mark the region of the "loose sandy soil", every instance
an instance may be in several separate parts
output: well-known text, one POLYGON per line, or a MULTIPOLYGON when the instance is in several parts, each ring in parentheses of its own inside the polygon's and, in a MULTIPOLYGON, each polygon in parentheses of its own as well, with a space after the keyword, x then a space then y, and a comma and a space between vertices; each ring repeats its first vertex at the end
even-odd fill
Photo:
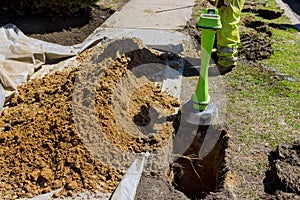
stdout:
MULTIPOLYGON (((5 109, 0 118, 0 127, 4 127, 0 135, 0 149, 1 185, 0 190, 2 198, 7 199, 18 197, 32 197, 36 195, 49 192, 62 187, 61 195, 73 195, 75 191, 90 190, 95 191, 100 185, 102 193, 112 192, 118 184, 123 174, 118 166, 105 162, 106 157, 113 156, 116 163, 123 161, 118 159, 120 151, 113 151, 109 146, 116 146, 123 151, 134 153, 157 150, 166 144, 171 138, 174 131, 171 121, 158 122, 153 126, 154 136, 148 136, 141 133, 131 135, 121 130, 112 114, 111 102, 115 86, 120 78, 125 74, 131 74, 129 70, 140 64, 154 61, 163 62, 161 58, 144 48, 127 55, 120 57, 115 60, 109 59, 92 65, 92 57, 86 55, 99 55, 115 41, 95 47, 80 55, 81 65, 68 70, 48 75, 41 79, 32 80, 18 89, 19 94, 11 100, 9 108, 5 109), (96 104, 94 108, 100 129, 104 135, 97 133, 98 127, 90 126, 92 118, 83 114, 79 117, 80 121, 75 121, 79 118, 74 117, 74 105, 79 106, 78 110, 85 110, 93 104, 86 103, 90 100, 90 95, 95 89, 90 87, 81 82, 81 88, 74 88, 77 81, 82 81, 82 74, 92 77, 99 70, 105 70, 100 79, 96 83, 96 104), (84 98, 73 97, 73 90, 81 92, 84 98), (90 144, 100 144, 89 149, 90 144)), ((122 111, 125 117, 138 123, 144 123, 148 113, 137 115, 144 111, 140 109, 146 106, 146 111, 154 104, 161 104, 166 113, 174 113, 174 108, 180 105, 175 99, 161 92, 161 88, 150 82, 134 93, 131 97, 128 109, 114 108, 122 111)), ((132 76, 130 81, 136 82, 137 77, 132 76)), ((128 91, 129 84, 121 91, 128 91)), ((139 46, 140 42, 131 42, 139 46)), ((130 163, 125 163, 127 168, 130 163)))

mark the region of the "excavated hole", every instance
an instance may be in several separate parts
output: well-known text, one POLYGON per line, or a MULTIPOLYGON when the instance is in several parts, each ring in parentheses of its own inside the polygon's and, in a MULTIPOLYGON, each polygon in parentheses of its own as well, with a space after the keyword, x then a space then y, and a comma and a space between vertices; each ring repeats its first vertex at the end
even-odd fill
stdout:
POLYGON ((272 20, 272 19, 276 19, 282 16, 283 12, 278 12, 270 10, 262 9, 257 10, 256 12, 258 15, 259 16, 265 19, 272 20))
MULTIPOLYGON (((228 172, 225 161, 225 151, 228 146, 228 142, 229 136, 226 130, 215 127, 203 126, 199 126, 195 137, 192 143, 182 156, 179 156, 177 160, 171 165, 174 177, 173 185, 174 185, 176 189, 184 193, 188 197, 192 199, 202 199, 206 197, 210 192, 216 192, 220 191, 223 187, 226 173, 228 172), (206 150, 212 147, 208 154, 201 158, 199 155, 200 150, 203 145, 206 150), (212 142, 215 138, 216 143, 212 142), (210 137, 208 141, 206 137, 210 137), (205 138, 206 142, 203 142, 205 138), (209 145, 206 143, 211 143, 209 145)), ((193 134, 188 132, 185 134, 193 134)))
POLYGON ((255 29, 257 28, 265 25, 265 23, 263 22, 250 19, 249 21, 249 19, 245 19, 244 21, 244 25, 247 27, 255 29))
POLYGON ((279 12, 271 10, 263 9, 256 9, 246 8, 241 11, 243 12, 251 12, 256 14, 256 15, 265 19, 272 20, 272 19, 276 19, 282 16, 283 12, 279 12))

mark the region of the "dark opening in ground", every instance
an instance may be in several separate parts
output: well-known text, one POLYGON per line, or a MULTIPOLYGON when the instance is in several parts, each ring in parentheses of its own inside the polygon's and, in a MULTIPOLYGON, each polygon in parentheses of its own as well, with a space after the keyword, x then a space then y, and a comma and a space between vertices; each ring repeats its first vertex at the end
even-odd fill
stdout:
POLYGON ((257 29, 255 28, 263 26, 266 24, 263 22, 250 19, 246 19, 243 21, 245 26, 250 28, 257 29))
POLYGON ((269 20, 276 19, 282 16, 283 12, 279 12, 271 10, 263 9, 258 9, 246 8, 241 11, 243 12, 249 12, 256 13, 258 16, 269 20))
MULTIPOLYGON (((174 174, 174 179, 173 184, 175 188, 182 192, 188 197, 192 199, 203 199, 211 192, 217 192, 221 190, 224 182, 225 174, 227 171, 225 160, 225 150, 228 146, 229 135, 226 130, 221 129, 217 127, 202 126, 198 126, 194 140, 187 150, 172 164, 172 170, 174 174), (208 152, 203 154, 203 151, 207 151, 208 152)), ((188 132, 185 134, 194 134, 188 132)), ((187 126, 187 130, 191 128, 187 126)))

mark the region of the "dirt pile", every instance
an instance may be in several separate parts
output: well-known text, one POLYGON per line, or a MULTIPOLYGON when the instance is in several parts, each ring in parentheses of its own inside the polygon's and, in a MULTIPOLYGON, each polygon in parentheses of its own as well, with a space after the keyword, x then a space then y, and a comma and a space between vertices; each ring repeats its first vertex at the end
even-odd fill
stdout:
POLYGON ((74 126, 74 121, 72 115, 72 87, 76 74, 76 70, 71 70, 48 75, 44 78, 35 80, 19 88, 19 95, 12 99, 10 107, 4 110, 0 120, 2 125, 4 125, 4 131, 0 132, 1 150, 0 154, 1 178, 1 198, 8 199, 24 196, 30 197, 56 189, 63 187, 66 189, 64 194, 72 195, 72 192, 82 188, 85 189, 95 190, 101 182, 108 183, 101 189, 106 190, 114 188, 121 177, 120 173, 105 164, 98 161, 86 150, 79 137, 74 126))
POLYGON ((156 199, 163 200, 171 200, 169 199, 178 200, 188 200, 188 198, 182 193, 176 190, 166 182, 166 181, 159 177, 153 176, 145 176, 145 175, 141 177, 141 180, 137 190, 137 194, 136 195, 135 200, 158 200, 156 199))
POLYGON ((271 152, 269 156, 269 160, 270 170, 266 172, 267 178, 264 180, 266 192, 272 194, 285 192, 300 195, 300 181, 299 183, 300 177, 300 144, 299 142, 289 146, 288 145, 278 146, 276 151, 271 152))
MULTIPOLYGON (((0 118, 0 127, 2 127, 0 134, 0 193, 1 199, 10 199, 20 197, 30 197, 56 189, 63 188, 61 195, 72 195, 77 191, 99 189, 104 192, 112 192, 119 182, 124 172, 119 170, 118 166, 122 161, 117 159, 127 156, 117 154, 120 152, 127 152, 131 153, 156 150, 164 145, 173 134, 172 122, 158 121, 154 126, 154 135, 148 136, 142 133, 136 133, 139 135, 131 135, 119 129, 111 106, 114 98, 114 90, 118 85, 118 80, 126 75, 130 76, 129 82, 136 83, 136 77, 129 71, 144 63, 165 62, 160 57, 142 46, 139 41, 128 40, 128 45, 134 45, 136 50, 123 56, 119 41, 112 41, 100 47, 96 47, 80 55, 78 59, 82 61, 81 66, 76 66, 72 69, 48 75, 41 79, 32 80, 19 88, 19 94, 11 100, 9 107, 4 110, 0 118), (77 110, 92 108, 95 118, 87 113, 80 115, 78 119, 74 115, 74 102, 79 102, 77 110), (116 47, 119 51, 109 58, 99 59, 106 51, 110 52, 115 49, 106 50, 111 46, 116 47), (88 82, 94 81, 94 85, 80 82, 83 75, 91 75, 88 82), (106 157, 111 157, 115 164, 105 161, 106 157), (100 75, 94 73, 99 70, 104 73, 100 75), (75 89, 81 96, 74 96, 75 89), (99 132, 95 132, 99 127, 104 136, 99 132), (89 125, 96 122, 97 127, 89 125), (96 86, 90 87, 81 88, 80 86, 96 86), (111 146, 119 151, 112 151, 111 146), (96 140, 100 138, 103 143, 96 140), (88 146, 98 144, 101 146, 88 146), (94 92, 94 96, 90 95, 94 92)), ((167 114, 174 112, 173 107, 179 106, 178 102, 162 92, 159 87, 147 82, 131 96, 127 107, 120 107, 116 108, 123 113, 122 118, 130 119, 131 123, 148 123, 147 118, 152 105, 157 104, 161 105, 167 114)), ((125 92, 126 86, 119 91, 125 92)), ((143 76, 142 81, 149 80, 143 76)), ((121 95, 126 96, 126 92, 121 95)))

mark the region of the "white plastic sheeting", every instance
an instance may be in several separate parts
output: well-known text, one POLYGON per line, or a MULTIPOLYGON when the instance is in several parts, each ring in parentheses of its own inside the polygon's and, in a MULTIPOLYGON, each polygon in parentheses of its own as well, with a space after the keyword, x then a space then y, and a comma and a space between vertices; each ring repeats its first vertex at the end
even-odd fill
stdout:
POLYGON ((0 83, 0 113, 1 111, 3 108, 3 107, 5 100, 5 92, 3 87, 0 83))
POLYGON ((52 43, 50 43, 28 37, 24 34, 14 24, 8 24, 0 28, 0 99, 0 114, 6 99, 7 101, 16 91, 18 85, 23 84, 28 81, 31 76, 45 65, 50 69, 52 65, 68 58, 73 57, 85 49, 96 44, 103 40, 92 33, 83 43, 71 46, 64 46, 52 43))
POLYGON ((150 154, 151 153, 147 152, 139 162, 138 159, 135 159, 126 173, 123 177, 120 183, 117 188, 114 192, 110 200, 134 200, 135 198, 136 193, 144 167, 144 165, 150 154))

